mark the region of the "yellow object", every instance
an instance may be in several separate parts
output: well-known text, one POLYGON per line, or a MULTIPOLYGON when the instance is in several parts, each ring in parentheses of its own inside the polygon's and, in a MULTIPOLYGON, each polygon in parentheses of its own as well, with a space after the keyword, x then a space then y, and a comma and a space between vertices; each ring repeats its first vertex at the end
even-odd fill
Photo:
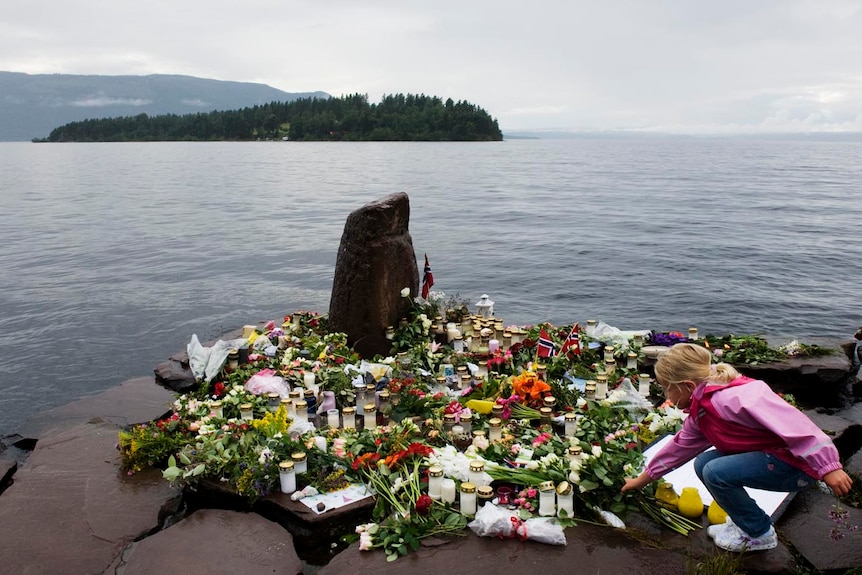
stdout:
POLYGON ((696 519, 702 515, 704 510, 703 501, 696 487, 684 487, 679 497, 678 504, 678 512, 685 517, 692 519, 696 519))
POLYGON ((655 496, 659 504, 672 510, 676 510, 678 506, 679 495, 675 492, 671 483, 663 482, 657 486, 655 496))
POLYGON ((487 414, 491 413, 494 402, 485 400, 475 400, 470 400, 466 403, 466 407, 475 412, 482 414, 487 414))
POLYGON ((709 506, 707 512, 707 516, 709 523, 715 525, 719 524, 723 524, 726 522, 727 514, 717 503, 714 499, 709 506))

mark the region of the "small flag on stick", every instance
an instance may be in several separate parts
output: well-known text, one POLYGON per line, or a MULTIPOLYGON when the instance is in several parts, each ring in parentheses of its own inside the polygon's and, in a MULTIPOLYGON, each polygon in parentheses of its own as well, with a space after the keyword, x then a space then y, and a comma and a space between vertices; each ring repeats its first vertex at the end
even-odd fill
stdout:
POLYGON ((434 279, 426 252, 425 257, 423 283, 421 293, 423 299, 427 299, 429 291, 434 284, 434 279))
POLYGON ((561 354, 567 352, 571 355, 579 355, 581 351, 580 349, 579 334, 579 324, 575 323, 571 331, 567 337, 561 348, 561 354))
POLYGON ((546 331, 543 327, 540 332, 537 348, 537 353, 538 357, 546 358, 555 356, 555 345, 551 340, 546 331))

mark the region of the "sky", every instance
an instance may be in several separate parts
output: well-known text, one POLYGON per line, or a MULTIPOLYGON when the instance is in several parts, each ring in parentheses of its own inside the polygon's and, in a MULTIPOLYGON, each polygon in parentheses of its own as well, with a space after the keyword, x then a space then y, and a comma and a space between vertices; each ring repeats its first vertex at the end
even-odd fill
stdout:
POLYGON ((11 72, 115 75, 178 74, 225 80, 263 83, 287 92, 324 91, 335 96, 362 92, 374 103, 387 93, 418 93, 468 101, 481 107, 497 119, 504 132, 528 130, 658 132, 704 134, 823 132, 862 132, 862 0, 431 0, 147 0, 29 0, 6 3, 0 23, 0 70, 11 72))

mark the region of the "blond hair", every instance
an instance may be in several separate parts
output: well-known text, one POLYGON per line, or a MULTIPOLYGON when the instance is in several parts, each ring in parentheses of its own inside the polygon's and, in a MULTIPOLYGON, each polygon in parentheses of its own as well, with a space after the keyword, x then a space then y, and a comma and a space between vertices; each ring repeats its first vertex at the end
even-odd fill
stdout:
POLYGON ((655 366, 655 374, 658 381, 663 385, 671 385, 680 384, 686 381, 692 381, 696 383, 706 380, 718 383, 728 383, 740 376, 739 372, 729 364, 721 363, 711 366, 712 354, 704 347, 689 343, 679 343, 671 347, 667 352, 660 355, 655 366))

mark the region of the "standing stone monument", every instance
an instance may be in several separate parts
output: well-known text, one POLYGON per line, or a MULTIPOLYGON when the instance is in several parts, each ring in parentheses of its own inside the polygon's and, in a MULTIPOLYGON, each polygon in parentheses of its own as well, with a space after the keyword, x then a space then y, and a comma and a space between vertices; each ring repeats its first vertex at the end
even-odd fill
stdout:
POLYGON ((399 319, 404 316, 418 290, 419 274, 409 228, 409 199, 406 193, 396 193, 357 209, 348 216, 341 240, 337 257, 329 311, 330 329, 346 333, 350 345, 365 358, 370 358, 376 354, 388 354, 392 343, 384 337, 386 326, 397 326, 399 319), (400 292, 405 287, 410 288, 410 299, 401 297, 400 292))

